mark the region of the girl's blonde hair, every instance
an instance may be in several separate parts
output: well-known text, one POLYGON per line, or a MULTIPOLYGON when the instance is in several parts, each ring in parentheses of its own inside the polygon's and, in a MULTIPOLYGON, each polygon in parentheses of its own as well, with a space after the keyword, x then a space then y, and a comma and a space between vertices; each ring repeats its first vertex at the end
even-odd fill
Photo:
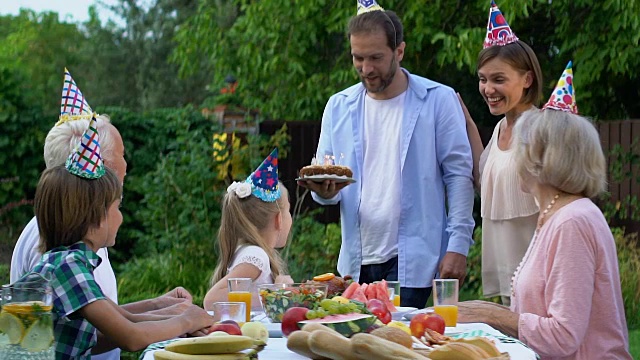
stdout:
POLYGON ((239 198, 235 192, 227 192, 224 196, 222 203, 222 212, 217 245, 219 252, 218 264, 211 277, 211 287, 227 275, 227 271, 233 260, 238 246, 245 245, 252 245, 259 246, 267 253, 273 278, 285 273, 286 267, 278 251, 271 247, 264 238, 260 235, 260 231, 266 228, 275 215, 283 211, 285 203, 288 199, 288 190, 279 182, 281 197, 273 202, 266 202, 252 195, 245 198, 239 198))

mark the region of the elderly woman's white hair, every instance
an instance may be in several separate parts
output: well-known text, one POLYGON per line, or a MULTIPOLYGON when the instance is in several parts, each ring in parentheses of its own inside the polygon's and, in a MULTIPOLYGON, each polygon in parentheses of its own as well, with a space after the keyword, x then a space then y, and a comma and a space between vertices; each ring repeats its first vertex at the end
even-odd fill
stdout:
MULTIPOLYGON (((63 165, 66 161, 69 155, 80 142, 81 137, 89 125, 89 120, 80 120, 69 121, 53 127, 49 132, 45 140, 44 153, 44 157, 47 168, 63 165)), ((99 140, 103 159, 110 159, 113 149, 112 136, 106 125, 110 123, 110 118, 106 115, 98 115, 96 118, 96 125, 100 137, 99 140)))
POLYGON ((522 179, 532 177, 537 183, 552 186, 565 193, 581 195, 592 198, 606 189, 606 162, 601 145, 598 133, 590 120, 578 115, 562 111, 532 109, 522 114, 514 129, 516 145, 516 153, 515 158, 518 173, 522 179))

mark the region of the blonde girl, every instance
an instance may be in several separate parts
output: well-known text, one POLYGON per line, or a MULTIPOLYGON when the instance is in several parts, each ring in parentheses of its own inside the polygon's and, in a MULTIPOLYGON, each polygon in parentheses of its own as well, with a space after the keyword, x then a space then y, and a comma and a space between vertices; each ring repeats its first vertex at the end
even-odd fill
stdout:
POLYGON ((277 149, 243 182, 235 182, 229 186, 222 202, 222 216, 218 236, 219 261, 211 277, 211 288, 207 293, 204 300, 204 309, 211 310, 213 302, 227 301, 228 289, 227 278, 251 278, 253 282, 252 308, 260 310, 260 302, 255 287, 261 284, 279 282, 293 282, 290 276, 286 275, 286 266, 276 249, 286 245, 292 223, 288 190, 278 181, 277 174, 277 149))

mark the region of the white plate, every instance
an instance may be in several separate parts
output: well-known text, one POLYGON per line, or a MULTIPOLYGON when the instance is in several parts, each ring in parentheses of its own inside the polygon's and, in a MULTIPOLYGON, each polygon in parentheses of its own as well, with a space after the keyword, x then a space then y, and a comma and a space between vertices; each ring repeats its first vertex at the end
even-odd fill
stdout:
POLYGON ((433 308, 423 308, 425 309, 420 309, 406 313, 404 314, 404 318, 408 320, 411 320, 415 315, 425 313, 429 313, 434 312, 433 308))
POLYGON ((329 180, 333 180, 337 183, 341 183, 346 182, 352 183, 356 182, 356 180, 352 178, 344 176, 330 175, 313 175, 309 176, 301 177, 294 179, 297 180, 303 180, 301 181, 307 180, 311 180, 317 182, 321 182, 328 179, 329 180))
POLYGON ((459 334, 465 331, 462 327, 446 327, 445 329, 445 333, 444 335, 450 336, 459 334))
POLYGON ((396 312, 392 312, 392 319, 395 320, 402 320, 403 316, 408 313, 409 313, 414 311, 418 309, 414 307, 404 307, 396 306, 396 312))

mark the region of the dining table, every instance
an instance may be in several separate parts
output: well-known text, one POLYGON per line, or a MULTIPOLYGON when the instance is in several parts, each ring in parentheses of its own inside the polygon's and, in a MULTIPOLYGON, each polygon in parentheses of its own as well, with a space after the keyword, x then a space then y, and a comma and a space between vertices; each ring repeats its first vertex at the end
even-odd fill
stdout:
MULTIPOLYGON (((524 360, 535 360, 539 358, 534 351, 529 348, 523 343, 517 339, 509 337, 485 323, 460 323, 455 327, 447 327, 445 330, 445 335, 455 338, 482 336, 486 337, 494 341, 499 351, 509 353, 511 359, 524 360)), ((308 358, 295 353, 289 350, 286 345, 287 339, 283 337, 280 329, 281 323, 272 323, 264 316, 260 316, 259 313, 251 317, 256 321, 260 321, 264 323, 269 333, 269 338, 266 347, 258 355, 259 360, 303 360, 308 358)), ((140 356, 140 360, 154 360, 154 353, 173 340, 171 340, 150 345, 140 356)), ((409 320, 405 317, 399 318, 399 320, 409 324, 409 320)))

